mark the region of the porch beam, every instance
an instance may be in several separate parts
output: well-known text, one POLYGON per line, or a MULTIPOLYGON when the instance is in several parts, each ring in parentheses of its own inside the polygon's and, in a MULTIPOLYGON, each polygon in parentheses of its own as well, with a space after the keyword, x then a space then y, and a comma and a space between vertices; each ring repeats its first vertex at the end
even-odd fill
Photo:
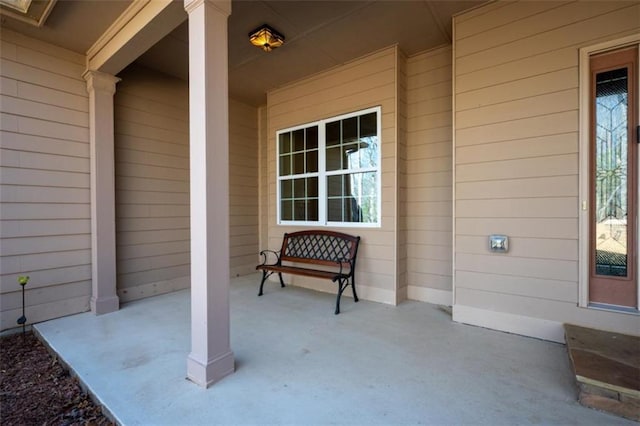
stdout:
POLYGON ((89 70, 84 76, 89 94, 90 165, 91 220, 92 295, 90 301, 91 311, 96 314, 110 313, 119 309, 119 299, 116 292, 115 192, 114 173, 114 110, 113 99, 116 83, 121 80, 112 75, 89 70))
POLYGON ((206 387, 234 372, 234 357, 230 347, 229 276, 229 170, 227 20, 231 12, 231 0, 184 0, 184 6, 189 16, 189 77, 190 169, 191 267, 191 351, 187 360, 187 378, 197 384, 206 387))
POLYGON ((105 32, 87 52, 87 70, 95 70, 116 75, 127 66, 174 29, 186 19, 186 15, 180 3, 172 0, 134 0, 131 4, 105 32))

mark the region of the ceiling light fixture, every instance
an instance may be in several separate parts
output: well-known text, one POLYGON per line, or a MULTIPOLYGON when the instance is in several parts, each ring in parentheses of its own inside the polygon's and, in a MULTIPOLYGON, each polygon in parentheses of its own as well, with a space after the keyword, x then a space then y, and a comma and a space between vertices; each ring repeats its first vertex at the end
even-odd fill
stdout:
POLYGON ((249 38, 251 43, 256 46, 262 48, 265 52, 269 52, 275 48, 279 47, 285 42, 285 37, 274 29, 269 26, 265 24, 258 28, 253 31, 249 33, 249 38))
POLYGON ((21 13, 26 14, 30 6, 31 2, 31 0, 0 0, 0 3, 4 6, 14 9, 21 13))
POLYGON ((39 27, 43 26, 57 0, 0 0, 0 15, 4 15, 2 21, 4 25, 4 16, 39 27))

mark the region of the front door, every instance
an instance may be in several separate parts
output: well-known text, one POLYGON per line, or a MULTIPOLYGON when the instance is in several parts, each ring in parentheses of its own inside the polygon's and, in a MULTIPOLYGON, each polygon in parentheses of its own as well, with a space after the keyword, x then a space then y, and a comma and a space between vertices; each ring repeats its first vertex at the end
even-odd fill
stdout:
POLYGON ((637 257, 638 239, 637 233, 638 205, 638 45, 592 56, 590 60, 591 76, 590 199, 590 267, 589 300, 591 304, 601 304, 638 308, 637 285, 638 261, 637 257))

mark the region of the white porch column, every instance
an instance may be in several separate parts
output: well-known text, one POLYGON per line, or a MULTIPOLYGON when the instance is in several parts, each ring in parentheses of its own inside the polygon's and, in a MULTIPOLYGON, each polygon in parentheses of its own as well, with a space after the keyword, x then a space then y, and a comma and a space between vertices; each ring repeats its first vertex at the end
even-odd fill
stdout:
POLYGON ((199 385, 205 387, 234 372, 234 358, 230 346, 229 297, 229 191, 228 108, 227 21, 231 11, 231 0, 184 0, 185 8, 189 15, 190 191, 191 225, 191 334, 192 348, 187 360, 187 378, 199 385))
POLYGON ((115 229, 115 195, 114 172, 114 113, 113 98, 116 83, 121 80, 111 75, 95 71, 87 71, 84 76, 89 94, 90 158, 91 218, 92 274, 92 295, 90 302, 92 313, 101 314, 119 310, 119 299, 116 292, 115 229))

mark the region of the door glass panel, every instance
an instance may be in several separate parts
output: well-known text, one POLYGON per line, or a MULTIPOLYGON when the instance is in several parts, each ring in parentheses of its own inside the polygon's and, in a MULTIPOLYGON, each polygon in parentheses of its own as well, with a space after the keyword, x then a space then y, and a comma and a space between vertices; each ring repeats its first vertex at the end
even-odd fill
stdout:
POLYGON ((627 224, 628 202, 628 157, 629 151, 627 130, 628 86, 627 68, 623 68, 596 74, 595 118, 596 122, 595 141, 595 250, 595 275, 624 277, 628 276, 628 233, 627 224))

